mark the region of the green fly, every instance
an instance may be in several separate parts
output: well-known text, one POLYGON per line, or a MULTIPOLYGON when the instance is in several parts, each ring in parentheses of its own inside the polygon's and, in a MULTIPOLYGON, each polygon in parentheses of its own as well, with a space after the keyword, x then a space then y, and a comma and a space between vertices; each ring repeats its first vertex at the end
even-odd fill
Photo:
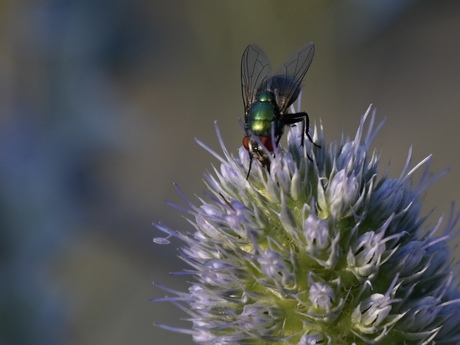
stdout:
MULTIPOLYGON (((258 46, 254 44, 249 45, 243 53, 241 65, 242 94, 245 112, 245 131, 246 135, 243 139, 243 145, 250 155, 250 162, 247 177, 249 177, 253 159, 257 159, 268 170, 270 166, 270 158, 267 152, 272 153, 274 149, 274 145, 278 145, 286 125, 293 125, 302 121, 303 130, 310 141, 316 146, 309 133, 309 118, 307 112, 290 113, 289 108, 298 97, 301 89, 301 83, 313 59, 315 48, 313 43, 309 42, 304 45, 289 58, 285 62, 277 72, 272 75, 271 70, 271 65, 264 51, 258 46)), ((302 136, 302 146, 304 142, 304 136, 302 136)))

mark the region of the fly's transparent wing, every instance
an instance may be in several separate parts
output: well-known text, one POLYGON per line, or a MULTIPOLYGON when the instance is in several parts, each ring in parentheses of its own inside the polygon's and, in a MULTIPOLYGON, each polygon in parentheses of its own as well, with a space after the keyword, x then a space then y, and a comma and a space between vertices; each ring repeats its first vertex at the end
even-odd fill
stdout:
POLYGON ((255 100, 258 91, 260 87, 268 78, 271 72, 271 65, 264 51, 258 46, 254 44, 250 44, 243 53, 241 64, 241 72, 242 94, 245 111, 246 112, 255 100))
POLYGON ((296 100, 300 92, 300 85, 313 60, 315 48, 313 42, 308 42, 292 55, 282 66, 273 77, 268 80, 266 87, 274 93, 281 114, 285 113, 293 102, 296 100))

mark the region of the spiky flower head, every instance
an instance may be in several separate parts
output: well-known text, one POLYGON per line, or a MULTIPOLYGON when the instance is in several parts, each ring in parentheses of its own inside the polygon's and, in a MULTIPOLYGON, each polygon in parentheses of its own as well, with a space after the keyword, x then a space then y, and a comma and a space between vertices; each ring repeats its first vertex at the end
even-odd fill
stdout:
POLYGON ((255 163, 247 180, 249 160, 247 151, 241 148, 237 158, 229 154, 217 129, 224 156, 220 156, 202 143, 197 141, 221 161, 220 168, 205 177, 211 196, 210 201, 199 199, 200 206, 196 206, 184 196, 195 232, 191 233, 176 232, 161 224, 156 226, 169 236, 155 239, 156 243, 165 244, 172 235, 185 242, 180 250, 181 258, 194 269, 189 273, 196 278, 187 292, 177 292, 156 284, 173 295, 153 301, 170 301, 190 314, 191 330, 185 330, 163 325, 158 326, 191 334, 196 343, 209 344, 460 344, 459 291, 454 279, 452 261, 446 242, 452 238, 458 216, 453 216, 445 222, 442 218, 431 228, 420 215, 422 194, 433 181, 428 172, 430 156, 412 168, 409 156, 400 178, 391 178, 386 174, 378 176, 379 154, 369 151, 371 142, 381 124, 374 129, 375 110, 371 106, 363 117, 354 139, 326 145, 322 128, 314 129, 313 140, 322 147, 300 146, 301 126, 290 128, 285 149, 278 145, 269 170, 255 163), (413 173, 425 166, 418 183, 413 183, 413 173))

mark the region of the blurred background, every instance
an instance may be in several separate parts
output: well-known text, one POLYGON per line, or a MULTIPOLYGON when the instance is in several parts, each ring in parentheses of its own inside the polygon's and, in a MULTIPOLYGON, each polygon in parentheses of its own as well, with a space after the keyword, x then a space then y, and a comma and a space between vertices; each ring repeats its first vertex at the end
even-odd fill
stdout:
POLYGON ((309 40, 316 43, 316 56, 304 81, 302 108, 308 112, 313 123, 322 121, 328 141, 338 141, 342 132, 353 137, 360 118, 371 102, 377 107, 378 120, 386 117, 386 123, 373 144, 382 151, 382 170, 391 162, 390 176, 398 177, 412 144, 414 163, 433 153, 431 171, 438 173, 449 167, 451 171, 429 189, 425 199, 425 213, 435 209, 428 223, 433 225, 442 213, 449 213, 452 201, 459 200, 460 158, 458 153, 460 114, 460 2, 395 0, 379 1, 240 1, 55 0, 15 1, 2 0, 0 10, 0 345, 76 344, 192 344, 192 338, 153 327, 153 321, 187 328, 184 315, 169 304, 151 303, 147 300, 166 294, 150 284, 155 281, 179 290, 187 290, 187 278, 169 276, 169 272, 180 271, 185 267, 177 258, 176 242, 168 246, 154 245, 152 238, 160 235, 151 222, 162 222, 177 230, 192 230, 179 211, 165 205, 165 200, 183 204, 172 184, 176 181, 188 197, 203 196, 202 175, 219 162, 193 142, 196 136, 219 152, 213 121, 217 119, 228 149, 236 154, 244 134, 237 119, 244 117, 240 86, 240 58, 246 46, 255 42, 265 49, 275 69, 299 47, 309 40))

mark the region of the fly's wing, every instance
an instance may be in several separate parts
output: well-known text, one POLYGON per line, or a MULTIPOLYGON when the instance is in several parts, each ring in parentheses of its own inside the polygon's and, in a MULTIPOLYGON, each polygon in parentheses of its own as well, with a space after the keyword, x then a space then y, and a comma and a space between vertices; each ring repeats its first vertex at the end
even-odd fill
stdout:
POLYGON ((267 88, 275 94, 277 104, 281 114, 286 113, 291 104, 296 100, 300 92, 300 85, 313 60, 315 48, 313 42, 308 42, 292 55, 282 66, 272 78, 267 81, 267 88))
POLYGON ((254 44, 250 44, 243 53, 241 64, 241 72, 242 94, 245 111, 246 112, 255 100, 257 94, 260 87, 267 79, 271 71, 271 65, 264 51, 258 46, 254 44))

